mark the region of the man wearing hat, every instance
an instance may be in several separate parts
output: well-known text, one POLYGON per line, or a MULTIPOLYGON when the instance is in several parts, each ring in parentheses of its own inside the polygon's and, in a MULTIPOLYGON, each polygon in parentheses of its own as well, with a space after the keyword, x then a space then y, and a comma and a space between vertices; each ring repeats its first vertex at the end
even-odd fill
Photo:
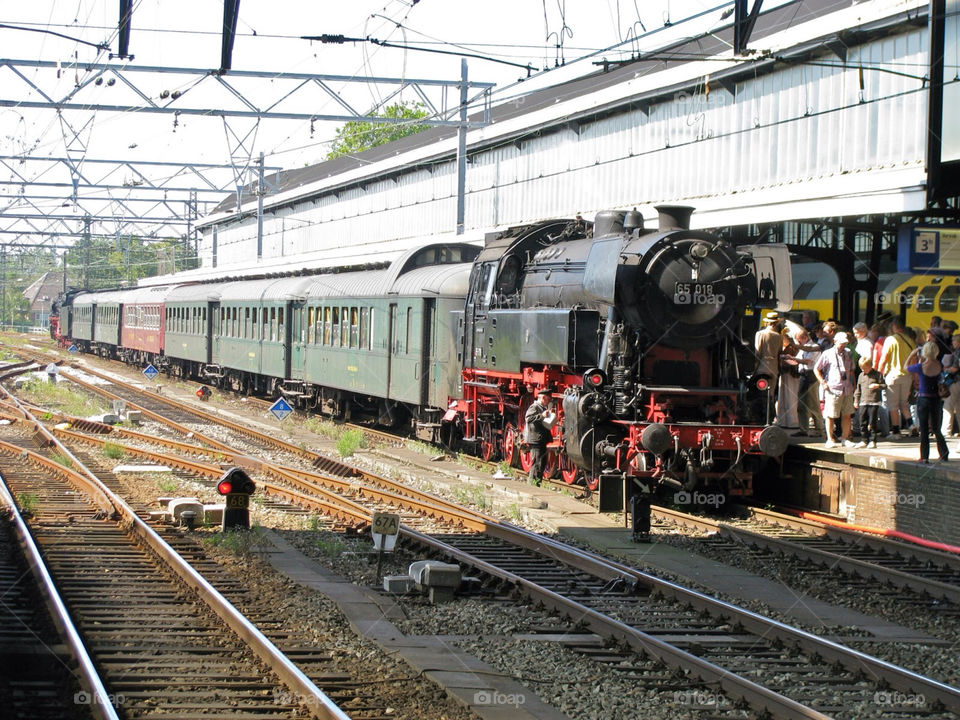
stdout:
POLYGON ((543 475, 547 457, 547 444, 553 438, 550 429, 556 420, 556 416, 552 409, 552 393, 550 389, 542 388, 537 393, 537 400, 527 408, 524 418, 525 422, 524 437, 532 457, 532 465, 529 472, 529 481, 535 485, 539 485, 543 475))
POLYGON ((833 347, 822 352, 813 370, 824 391, 824 402, 823 415, 827 436, 826 447, 833 448, 841 444, 835 440, 834 419, 840 418, 842 431, 842 446, 853 447, 854 443, 850 440, 851 430, 851 419, 854 408, 853 392, 854 368, 851 352, 846 348, 850 341, 848 335, 842 331, 835 334, 833 347))
POLYGON ((757 359, 757 364, 754 372, 755 376, 763 375, 769 378, 766 412, 766 421, 771 422, 773 418, 775 394, 774 389, 778 387, 780 355, 783 344, 781 333, 783 321, 777 312, 767 312, 762 319, 762 328, 755 335, 755 348, 757 359))

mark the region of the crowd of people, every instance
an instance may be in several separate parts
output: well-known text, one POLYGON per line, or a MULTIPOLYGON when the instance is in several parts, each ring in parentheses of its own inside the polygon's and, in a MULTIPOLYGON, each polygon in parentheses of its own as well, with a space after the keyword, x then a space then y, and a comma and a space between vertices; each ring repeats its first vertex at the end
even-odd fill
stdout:
POLYGON ((947 438, 958 437, 960 418, 960 335, 957 323, 934 316, 928 329, 910 328, 897 316, 869 327, 861 321, 848 330, 833 321, 817 322, 811 313, 803 313, 800 323, 791 322, 774 311, 765 314, 753 344, 758 358, 755 373, 766 377, 770 384, 766 406, 767 418, 797 436, 824 436, 826 447, 876 448, 878 439, 919 438, 920 462, 930 462, 930 434, 934 436, 940 462, 949 460, 947 438))

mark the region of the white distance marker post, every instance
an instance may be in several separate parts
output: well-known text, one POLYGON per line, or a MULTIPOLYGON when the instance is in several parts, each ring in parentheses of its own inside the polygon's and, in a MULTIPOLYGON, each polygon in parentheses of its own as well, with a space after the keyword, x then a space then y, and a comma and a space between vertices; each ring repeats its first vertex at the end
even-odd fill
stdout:
POLYGON ((372 519, 371 530, 374 546, 378 554, 375 584, 379 585, 381 581, 381 569, 384 552, 393 552, 396 544, 400 526, 400 515, 390 513, 374 513, 372 519))

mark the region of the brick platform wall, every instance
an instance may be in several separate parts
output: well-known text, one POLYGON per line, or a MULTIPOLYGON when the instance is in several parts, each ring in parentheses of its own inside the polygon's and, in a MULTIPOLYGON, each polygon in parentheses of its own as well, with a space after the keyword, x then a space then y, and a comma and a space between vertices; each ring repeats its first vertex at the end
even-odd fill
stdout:
POLYGON ((768 499, 820 512, 835 514, 853 523, 880 528, 896 530, 937 542, 960 545, 960 462, 926 466, 878 455, 831 452, 793 446, 784 462, 784 479, 775 495, 768 499))

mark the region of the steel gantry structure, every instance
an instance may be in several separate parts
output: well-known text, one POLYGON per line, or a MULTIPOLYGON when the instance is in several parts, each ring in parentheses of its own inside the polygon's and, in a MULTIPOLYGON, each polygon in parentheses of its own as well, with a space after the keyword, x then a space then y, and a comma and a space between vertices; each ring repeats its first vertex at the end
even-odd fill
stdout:
POLYGON ((253 185, 260 196, 269 190, 256 180, 283 168, 257 162, 254 144, 260 121, 291 120, 312 123, 323 121, 405 122, 360 111, 332 86, 356 83, 393 86, 381 105, 409 90, 423 103, 430 115, 417 123, 460 127, 460 132, 489 123, 491 83, 470 82, 464 72, 459 80, 445 80, 143 66, 126 63, 90 63, 0 59, 0 107, 11 111, 38 110, 54 111, 61 125, 66 151, 60 156, 44 156, 25 147, 23 154, 0 154, 0 218, 0 235, 17 236, 17 246, 34 237, 34 244, 50 243, 53 238, 130 235, 153 239, 192 239, 198 218, 228 194, 253 185), (172 116, 174 129, 183 116, 221 120, 231 155, 229 164, 91 157, 87 150, 90 120, 72 125, 67 116, 93 117, 97 113, 112 113, 131 119, 143 114, 172 116), (335 101, 338 113, 317 113, 318 99, 335 101), (465 108, 479 105, 483 112, 468 121, 465 108))

